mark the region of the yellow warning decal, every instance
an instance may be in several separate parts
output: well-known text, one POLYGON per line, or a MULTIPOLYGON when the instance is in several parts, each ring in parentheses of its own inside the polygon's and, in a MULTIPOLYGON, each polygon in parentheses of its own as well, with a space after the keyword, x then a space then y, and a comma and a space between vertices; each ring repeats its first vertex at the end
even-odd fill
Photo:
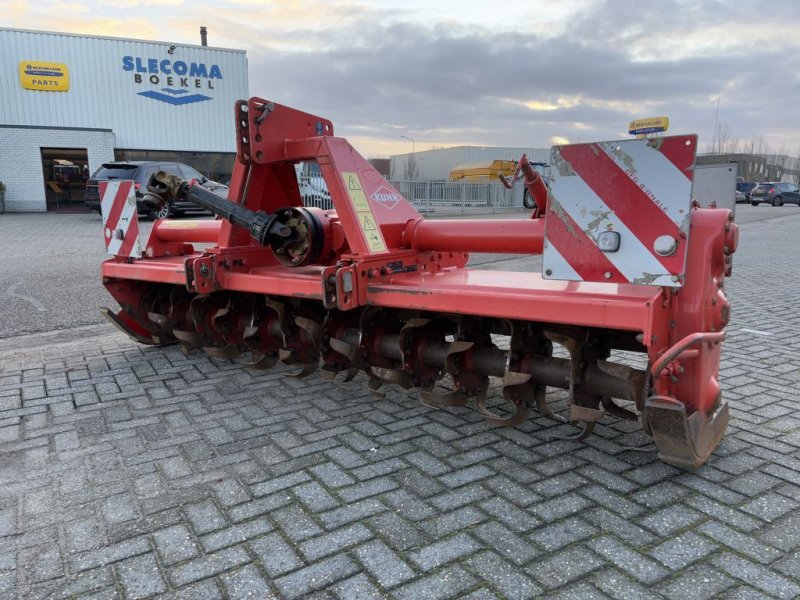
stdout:
POLYGON ((356 173, 343 173, 343 175, 347 184, 348 190, 363 191, 363 189, 361 186, 360 181, 356 173))
POLYGON ((374 218, 371 214, 367 213, 358 213, 359 220, 363 231, 373 231, 378 229, 375 223, 374 218))
POLYGON ((359 225, 367 241, 368 246, 372 252, 385 252, 387 248, 382 236, 381 232, 364 192, 363 187, 357 173, 353 172, 343 172, 342 176, 348 193, 357 215, 358 219, 359 225))
POLYGON ((364 195, 363 191, 348 190, 351 200, 352 201, 356 211, 360 213, 363 212, 371 214, 371 210, 365 195, 364 195))

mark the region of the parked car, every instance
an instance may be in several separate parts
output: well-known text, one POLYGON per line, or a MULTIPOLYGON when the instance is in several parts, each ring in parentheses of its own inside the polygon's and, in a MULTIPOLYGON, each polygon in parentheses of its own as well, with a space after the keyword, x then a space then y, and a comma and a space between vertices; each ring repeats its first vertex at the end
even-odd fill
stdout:
POLYGON ((189 212, 202 212, 207 214, 206 210, 189 201, 170 202, 156 212, 143 207, 142 201, 147 182, 152 174, 158 171, 164 171, 178 176, 188 181, 196 180, 205 188, 226 198, 228 189, 224 184, 210 180, 196 170, 186 164, 175 162, 143 161, 114 161, 102 165, 91 177, 87 182, 86 187, 85 206, 100 213, 99 182, 105 180, 133 180, 136 193, 137 207, 139 214, 145 215, 151 218, 165 218, 189 212))
POLYGON ((295 164, 295 170, 301 197, 305 206, 311 206, 327 210, 333 208, 331 195, 327 188, 327 185, 316 162, 304 162, 295 164))
POLYGON ((735 202, 738 203, 745 203, 748 201, 745 192, 741 191, 737 189, 735 192, 735 202))
POLYGON ((798 204, 800 207, 800 190, 797 185, 784 182, 763 182, 758 184, 750 191, 750 201, 753 206, 757 206, 761 203, 769 203, 776 207, 787 203, 798 204))
POLYGON ((736 183, 736 202, 750 202, 750 194, 752 190, 757 184, 756 182, 750 182, 742 181, 736 183), (742 192, 744 200, 740 200, 738 192, 742 192))

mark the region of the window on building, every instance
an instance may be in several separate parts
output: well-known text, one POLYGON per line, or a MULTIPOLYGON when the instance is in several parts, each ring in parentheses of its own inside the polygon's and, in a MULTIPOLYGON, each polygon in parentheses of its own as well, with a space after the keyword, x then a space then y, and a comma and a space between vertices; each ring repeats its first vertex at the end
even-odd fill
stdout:
POLYGON ((235 153, 190 152, 125 149, 115 149, 115 160, 146 161, 162 161, 179 162, 187 165, 209 179, 229 185, 235 159, 235 153))

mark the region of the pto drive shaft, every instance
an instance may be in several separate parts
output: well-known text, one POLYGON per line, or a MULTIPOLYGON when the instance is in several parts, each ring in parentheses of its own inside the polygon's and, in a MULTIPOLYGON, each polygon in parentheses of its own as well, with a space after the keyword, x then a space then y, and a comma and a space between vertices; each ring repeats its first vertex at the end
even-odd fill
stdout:
POLYGON ((275 242, 277 237, 283 240, 292 236, 292 229, 277 220, 275 215, 259 211, 252 211, 230 201, 204 188, 196 182, 192 184, 176 176, 163 171, 159 171, 150 177, 143 200, 145 207, 152 210, 156 210, 164 206, 168 201, 189 200, 236 225, 249 231, 253 239, 263 246, 268 246, 275 242))

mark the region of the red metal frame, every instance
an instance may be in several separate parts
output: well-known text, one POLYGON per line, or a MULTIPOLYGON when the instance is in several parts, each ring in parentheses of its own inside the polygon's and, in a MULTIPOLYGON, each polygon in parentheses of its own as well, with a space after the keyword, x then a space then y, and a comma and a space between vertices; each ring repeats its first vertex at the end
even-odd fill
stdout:
POLYGON ((143 259, 113 258, 103 263, 102 273, 111 292, 120 280, 182 285, 191 292, 238 291, 324 301, 326 307, 347 310, 365 305, 444 312, 599 328, 638 333, 652 363, 659 367, 653 375, 656 394, 677 399, 691 412, 711 413, 719 400, 720 332, 728 320, 729 306, 722 289, 729 255, 735 251, 737 232, 729 211, 693 209, 685 282, 681 291, 628 284, 545 281, 540 274, 464 268, 470 251, 510 252, 533 255, 542 252, 544 218, 509 221, 426 221, 345 139, 334 137, 330 121, 256 98, 237 107, 239 153, 228 198, 250 209, 272 213, 281 208, 302 205, 293 163, 309 160, 318 161, 335 209, 323 213, 329 228, 330 252, 317 265, 295 268, 280 265, 269 248, 258 246, 245 230, 222 221, 162 221, 155 224, 143 259), (193 243, 211 243, 215 245, 200 252, 193 243))

